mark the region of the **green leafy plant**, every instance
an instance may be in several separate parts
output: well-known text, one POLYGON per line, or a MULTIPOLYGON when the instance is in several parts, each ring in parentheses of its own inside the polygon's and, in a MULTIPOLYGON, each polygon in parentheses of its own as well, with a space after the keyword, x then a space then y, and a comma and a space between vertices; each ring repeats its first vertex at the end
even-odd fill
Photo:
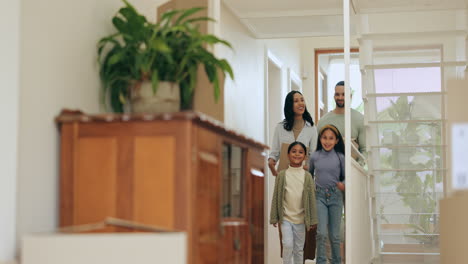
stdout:
POLYGON ((198 68, 202 64, 209 81, 213 84, 213 93, 217 102, 220 95, 220 74, 229 75, 232 80, 234 76, 231 66, 225 59, 218 59, 207 48, 218 43, 232 48, 228 42, 210 34, 204 34, 200 32, 197 22, 208 21, 214 21, 210 18, 203 16, 193 16, 204 8, 195 8, 180 10, 172 10, 164 13, 158 23, 151 23, 128 2, 123 0, 125 4, 111 20, 117 32, 101 39, 98 43, 98 56, 100 67, 100 77, 102 81, 102 94, 103 102, 109 102, 113 112, 123 112, 125 104, 128 100, 131 88, 138 83, 144 81, 151 81, 153 92, 157 91, 159 81, 166 81, 179 83, 181 98, 181 109, 192 109, 194 90, 197 80, 198 68))
MULTIPOLYGON (((387 183, 389 185, 395 185, 395 190, 400 197, 402 202, 411 210, 408 226, 411 232, 404 232, 405 236, 414 239, 427 246, 433 246, 439 244, 439 237, 431 234, 438 234, 438 227, 439 217, 436 211, 437 201, 440 198, 437 193, 435 184, 442 181, 442 172, 434 169, 440 167, 440 158, 442 155, 442 149, 431 147, 434 142, 441 142, 441 134, 439 125, 435 123, 390 123, 383 125, 383 129, 392 131, 393 136, 395 143, 402 146, 409 145, 423 145, 424 147, 405 147, 393 149, 389 155, 382 155, 380 160, 382 168, 387 169, 399 168, 400 167, 409 168, 422 171, 397 171, 387 183), (427 171, 433 171, 428 174, 427 171)), ((390 101, 391 106, 379 114, 379 120, 392 120, 399 121, 412 120, 413 106, 407 96, 400 96, 396 101, 390 101)))

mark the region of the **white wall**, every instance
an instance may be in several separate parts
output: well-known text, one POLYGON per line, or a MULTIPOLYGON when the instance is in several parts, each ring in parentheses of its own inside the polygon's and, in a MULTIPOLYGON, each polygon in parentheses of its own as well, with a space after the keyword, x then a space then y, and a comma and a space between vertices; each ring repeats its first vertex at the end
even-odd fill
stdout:
POLYGON ((221 37, 229 41, 235 49, 233 51, 221 46, 217 51, 218 55, 227 59, 233 68, 235 76, 235 80, 226 79, 224 91, 225 105, 225 123, 228 127, 232 127, 250 137, 262 142, 264 142, 264 70, 264 46, 263 42, 252 37, 249 32, 226 7, 222 5, 221 12, 220 29, 221 37))
MULTIPOLYGON (((300 40, 296 39, 263 40, 255 39, 248 29, 222 4, 220 27, 221 37, 229 41, 233 46, 235 50, 231 51, 225 48, 217 48, 218 55, 228 59, 232 66, 235 74, 235 81, 226 80, 225 89, 225 124, 250 137, 270 145, 265 136, 265 120, 266 116, 265 109, 265 55, 268 48, 282 63, 281 75, 282 79, 281 90, 281 97, 278 101, 282 104, 287 93, 287 69, 290 68, 299 75, 302 69, 301 50, 300 40)), ((269 227, 266 242, 269 246, 267 261, 270 264, 281 263, 278 242, 279 237, 276 229, 269 227)), ((273 176, 266 176, 266 183, 268 187, 275 183, 273 176)), ((271 193, 265 193, 269 210, 271 193)), ((282 115, 276 118, 277 122, 281 121, 282 115)), ((282 113, 283 105, 278 105, 282 113)), ((272 191, 272 188, 267 188, 267 192, 272 191)))
POLYGON ((282 73, 283 79, 283 95, 285 96, 287 92, 287 67, 292 68, 299 76, 302 68, 300 48, 300 41, 296 39, 260 40, 253 37, 248 30, 233 14, 224 4, 221 7, 220 36, 230 42, 234 48, 234 52, 221 46, 217 51, 218 56, 226 58, 230 62, 235 74, 235 81, 227 80, 225 86, 225 122, 227 126, 232 127, 241 132, 261 142, 265 142, 264 127, 258 124, 264 124, 264 93, 265 49, 269 49, 278 58, 282 61, 283 65, 282 73))
MULTIPOLYGON (((268 40, 265 40, 265 46, 272 54, 284 64, 281 70, 281 78, 282 82, 281 87, 282 87, 281 94, 282 95, 280 99, 281 105, 278 105, 282 114, 283 112, 284 100, 289 90, 288 68, 295 72, 299 76, 301 76, 302 68, 301 48, 301 44, 300 39, 272 39, 268 40)), ((283 114, 281 115, 280 120, 284 118, 283 114)))
POLYGON ((2 114, 2 119, 0 133, 0 238, 0 263, 5 263, 13 259, 15 255, 16 201, 17 147, 18 119, 19 97, 19 62, 20 52, 19 48, 20 40, 20 1, 15 1, 1 0, 0 19, 0 32, 1 36, 0 47, 0 111, 2 114))
MULTIPOLYGON (((21 11, 21 88, 19 126, 18 187, 17 238, 28 233, 54 230, 58 223, 58 199, 59 135, 54 119, 63 108, 79 109, 86 112, 95 113, 100 110, 99 101, 100 82, 98 78, 98 69, 96 61, 96 44, 99 38, 112 32, 111 18, 124 3, 120 1, 110 0, 95 1, 91 0, 72 1, 68 0, 23 0, 21 11)), ((162 0, 156 1, 134 0, 130 1, 150 19, 155 19, 157 4, 166 2, 162 0)))

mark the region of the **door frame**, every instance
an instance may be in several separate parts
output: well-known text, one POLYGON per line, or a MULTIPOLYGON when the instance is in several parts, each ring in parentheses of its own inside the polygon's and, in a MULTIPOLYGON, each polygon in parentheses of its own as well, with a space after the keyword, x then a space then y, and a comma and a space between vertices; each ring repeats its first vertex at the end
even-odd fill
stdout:
MULTIPOLYGON (((321 49, 315 49, 314 52, 314 77, 315 85, 314 83, 315 89, 314 87, 315 92, 314 95, 315 99, 314 102, 315 118, 315 122, 318 122, 319 118, 319 113, 320 109, 319 106, 319 102, 318 95, 319 97, 318 87, 318 83, 319 65, 319 61, 318 59, 320 55, 327 54, 339 53, 343 53, 343 57, 344 55, 344 49, 342 48, 328 49, 329 48, 324 49, 320 48, 321 49)), ((350 51, 352 53, 357 53, 359 52, 359 48, 351 48, 350 51)))
MULTIPOLYGON (((284 63, 265 45, 264 50, 264 114, 264 136, 266 145, 269 145, 271 140, 269 136, 269 120, 270 116, 269 111, 269 84, 268 80, 269 64, 270 62, 277 67, 280 71, 282 76, 284 63)), ((264 166, 265 170, 264 191, 264 223, 270 223, 269 222, 269 216, 268 212, 270 184, 269 169, 267 165, 267 160, 266 158, 264 166)), ((264 253, 265 251, 264 260, 264 264, 267 264, 269 259, 268 252, 269 252, 268 229, 269 225, 267 224, 264 227, 264 253)), ((280 86, 283 87, 283 79, 280 75, 281 81, 280 86)))

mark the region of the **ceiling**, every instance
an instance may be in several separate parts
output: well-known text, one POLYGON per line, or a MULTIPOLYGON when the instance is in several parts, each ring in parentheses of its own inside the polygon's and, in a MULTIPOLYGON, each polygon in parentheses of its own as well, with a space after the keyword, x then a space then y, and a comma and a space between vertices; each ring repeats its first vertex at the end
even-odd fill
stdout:
POLYGON ((295 14, 316 13, 315 10, 322 12, 326 10, 331 10, 335 13, 341 11, 342 0, 290 0, 286 1, 282 0, 233 0, 224 0, 238 12, 246 16, 264 15, 295 14))
MULTIPOLYGON (((342 0, 290 0, 286 1, 282 0, 222 0, 225 4, 250 30, 257 38, 265 38, 304 37, 311 36, 342 36, 343 33, 342 0)), ((357 14, 412 11, 430 10, 449 9, 463 9, 467 7, 468 0, 351 0, 350 4, 353 14, 357 14)), ((351 35, 355 30, 351 25, 351 35)))

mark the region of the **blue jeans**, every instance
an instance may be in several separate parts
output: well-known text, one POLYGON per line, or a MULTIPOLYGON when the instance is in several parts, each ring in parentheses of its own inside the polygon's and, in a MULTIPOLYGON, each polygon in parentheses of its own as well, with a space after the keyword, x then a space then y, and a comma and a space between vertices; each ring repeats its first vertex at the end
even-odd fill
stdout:
POLYGON ((282 239, 283 253, 283 264, 303 264, 303 251, 304 247, 306 230, 305 229, 305 224, 293 224, 288 221, 284 220, 281 224, 282 239))
POLYGON ((341 264, 340 243, 340 226, 343 209, 343 195, 341 191, 335 187, 327 188, 323 188, 316 186, 316 196, 318 220, 319 221, 317 231, 317 253, 316 264, 326 264, 327 262, 325 243, 326 239, 330 239, 332 255, 332 260, 331 264, 341 264))

